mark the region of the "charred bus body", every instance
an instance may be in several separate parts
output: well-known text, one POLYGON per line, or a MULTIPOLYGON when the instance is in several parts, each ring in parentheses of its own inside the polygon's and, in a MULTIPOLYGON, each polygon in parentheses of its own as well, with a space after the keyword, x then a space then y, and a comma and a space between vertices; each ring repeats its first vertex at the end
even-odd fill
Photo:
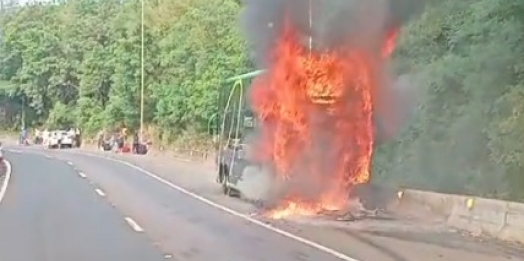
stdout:
MULTIPOLYGON (((214 132, 216 135, 215 143, 216 147, 216 180, 221 186, 224 194, 232 196, 237 196, 241 193, 236 185, 240 182, 250 166, 261 170, 261 166, 255 161, 250 149, 250 139, 255 138, 257 125, 261 124, 250 107, 249 102, 249 88, 253 79, 263 74, 265 70, 259 70, 253 72, 230 78, 224 88, 220 91, 218 105, 219 103, 218 113, 214 119, 214 132)), ((394 138, 397 132, 396 128, 392 133, 391 129, 392 125, 388 118, 380 113, 380 111, 376 111, 373 115, 374 119, 374 133, 375 145, 378 145, 394 138)), ((406 91, 401 88, 405 84, 408 88, 401 76, 396 84, 393 85, 391 90, 394 96, 389 97, 393 99, 397 96, 405 96, 406 91)), ((401 115, 411 115, 415 104, 403 102, 399 104, 409 108, 394 108, 395 113, 401 115)), ((393 125, 401 125, 408 121, 407 116, 399 122, 393 125)), ((392 104, 399 103, 398 101, 392 104)))
POLYGON ((249 105, 248 93, 248 89, 252 79, 257 76, 263 74, 263 69, 228 79, 224 89, 219 94, 219 111, 214 123, 218 127, 216 143, 217 155, 216 159, 217 171, 216 181, 221 185, 224 194, 232 196, 239 195, 240 192, 236 186, 241 179, 246 168, 255 164, 250 156, 250 148, 248 140, 254 133, 257 123, 256 118, 249 105))

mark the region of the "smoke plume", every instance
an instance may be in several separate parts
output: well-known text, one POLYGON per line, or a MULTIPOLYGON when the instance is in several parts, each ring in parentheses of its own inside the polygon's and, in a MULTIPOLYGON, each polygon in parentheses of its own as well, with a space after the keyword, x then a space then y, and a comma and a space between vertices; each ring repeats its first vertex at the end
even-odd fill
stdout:
POLYGON ((245 7, 241 15, 241 26, 252 51, 253 58, 259 68, 264 69, 268 67, 270 54, 283 28, 284 23, 287 22, 302 31, 304 35, 311 35, 313 40, 313 48, 322 49, 343 45, 349 46, 353 45, 366 46, 370 48, 380 48, 379 44, 384 36, 384 31, 390 28, 399 27, 424 8, 424 0, 408 0, 244 0, 245 7))

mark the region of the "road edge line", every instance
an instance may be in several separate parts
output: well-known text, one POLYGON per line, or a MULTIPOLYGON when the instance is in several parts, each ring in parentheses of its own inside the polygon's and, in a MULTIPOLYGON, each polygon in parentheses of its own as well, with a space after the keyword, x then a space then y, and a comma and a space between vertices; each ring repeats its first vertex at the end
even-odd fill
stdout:
POLYGON ((345 261, 361 261, 361 260, 350 257, 334 249, 325 246, 321 244, 286 231, 242 213, 229 208, 188 190, 169 181, 128 161, 113 158, 89 153, 77 153, 73 152, 73 154, 81 155, 104 159, 122 164, 134 169, 167 186, 217 209, 261 227, 287 238, 291 239, 308 246, 345 261))
POLYGON ((6 169, 4 180, 1 187, 0 188, 0 203, 2 202, 5 196, 10 179, 11 178, 12 166, 10 162, 8 160, 4 159, 3 161, 5 165, 6 169))

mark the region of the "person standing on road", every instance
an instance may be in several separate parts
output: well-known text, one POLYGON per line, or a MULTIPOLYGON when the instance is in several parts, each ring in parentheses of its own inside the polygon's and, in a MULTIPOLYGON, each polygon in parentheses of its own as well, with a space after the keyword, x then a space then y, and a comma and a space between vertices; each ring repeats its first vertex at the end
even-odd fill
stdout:
POLYGON ((139 149, 140 143, 139 136, 137 131, 135 131, 133 137, 132 149, 132 153, 137 154, 139 154, 139 149))
POLYGON ((22 127, 20 135, 20 144, 24 144, 23 145, 27 144, 27 131, 25 127, 22 127))
POLYGON ((35 128, 34 140, 34 144, 40 144, 41 142, 41 133, 39 129, 37 128, 35 128))
POLYGON ((105 138, 105 132, 104 130, 100 130, 97 135, 98 145, 98 149, 103 150, 105 151, 107 146, 104 144, 106 143, 105 138))
POLYGON ((118 147, 117 145, 117 141, 116 134, 114 133, 110 136, 109 145, 110 143, 110 147, 113 152, 117 152, 118 147))
POLYGON ((81 133, 79 128, 75 128, 74 130, 75 134, 74 139, 75 137, 75 146, 79 148, 81 145, 81 133))
POLYGON ((67 137, 71 139, 72 141, 71 146, 72 144, 72 147, 76 146, 75 133, 75 132, 74 128, 71 127, 67 133, 67 137))
POLYGON ((123 134, 122 133, 118 135, 116 139, 117 147, 117 151, 115 152, 121 152, 124 147, 125 143, 125 138, 123 134))
POLYGON ((127 137, 127 128, 124 126, 121 130, 121 136, 125 141, 127 137))
POLYGON ((45 129, 44 130, 42 134, 42 143, 43 145, 47 144, 47 142, 49 138, 50 133, 49 132, 47 128, 45 129))

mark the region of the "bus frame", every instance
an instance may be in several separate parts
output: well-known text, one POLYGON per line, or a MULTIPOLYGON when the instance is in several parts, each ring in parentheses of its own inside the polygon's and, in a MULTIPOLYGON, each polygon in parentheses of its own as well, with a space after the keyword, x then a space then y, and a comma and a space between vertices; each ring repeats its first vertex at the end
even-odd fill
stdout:
POLYGON ((218 129, 218 140, 216 140, 216 162, 217 167, 216 182, 221 184, 223 193, 230 196, 240 196, 240 191, 236 186, 239 180, 241 180, 246 167, 252 164, 246 156, 245 149, 247 145, 244 143, 245 135, 249 130, 256 127, 256 119, 249 107, 246 101, 247 93, 247 81, 251 80, 265 72, 265 70, 258 70, 252 72, 232 77, 226 80, 225 86, 229 91, 220 90, 218 101, 219 109, 216 119, 220 125, 218 129), (226 93, 227 99, 223 99, 226 93))

